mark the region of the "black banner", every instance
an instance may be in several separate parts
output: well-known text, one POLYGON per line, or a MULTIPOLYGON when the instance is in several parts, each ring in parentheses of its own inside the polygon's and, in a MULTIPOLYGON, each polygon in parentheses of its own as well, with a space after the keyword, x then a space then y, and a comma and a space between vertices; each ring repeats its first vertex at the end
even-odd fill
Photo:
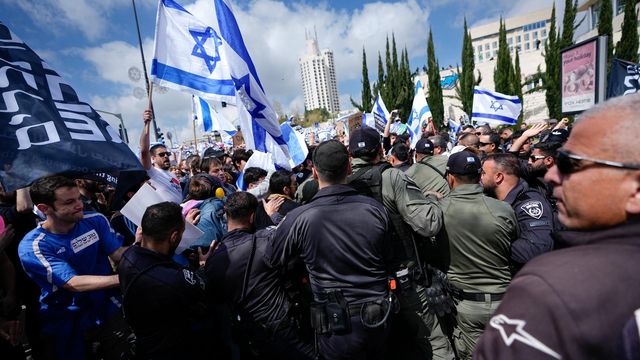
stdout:
POLYGON ((140 162, 111 126, 89 105, 80 101, 75 91, 31 49, 11 32, 4 24, 0 24, 0 181, 5 191, 11 191, 28 185, 40 177, 63 172, 86 173, 111 172, 119 170, 142 169, 140 162))
POLYGON ((611 64, 610 77, 609 75, 607 97, 610 98, 632 94, 636 93, 640 91, 640 64, 638 64, 618 59, 613 59, 611 64))

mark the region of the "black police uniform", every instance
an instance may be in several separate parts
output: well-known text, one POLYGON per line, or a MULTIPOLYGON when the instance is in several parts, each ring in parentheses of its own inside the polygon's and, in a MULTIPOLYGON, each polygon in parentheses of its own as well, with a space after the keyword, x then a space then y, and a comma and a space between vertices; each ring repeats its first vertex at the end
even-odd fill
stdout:
POLYGON ((281 267, 297 256, 303 260, 309 273, 310 283, 315 302, 312 306, 312 321, 319 336, 318 341, 320 355, 328 359, 377 359, 383 356, 387 331, 384 325, 391 307, 388 301, 388 290, 385 255, 387 251, 389 224, 384 207, 373 199, 359 194, 351 187, 346 185, 331 185, 320 190, 311 202, 290 212, 276 230, 267 253, 272 265, 281 267))
POLYGON ((136 357, 142 359, 208 359, 212 356, 210 346, 203 346, 211 343, 206 326, 205 284, 199 275, 172 261, 171 257, 134 245, 125 252, 118 267, 118 273, 123 296, 123 308, 126 321, 132 328, 136 336, 136 357))
POLYGON ((292 312, 292 307, 285 289, 281 269, 268 266, 264 255, 272 229, 261 230, 254 233, 246 229, 237 229, 226 233, 216 251, 209 257, 205 266, 205 274, 207 281, 208 295, 213 302, 231 304, 231 310, 235 317, 241 319, 237 325, 241 336, 252 344, 253 349, 261 359, 300 359, 313 358, 313 347, 300 339, 297 333, 292 312))
POLYGON ((528 261, 536 256, 553 249, 553 239, 551 235, 554 228, 554 221, 553 210, 550 204, 544 195, 537 191, 529 187, 526 181, 520 179, 517 185, 509 192, 504 201, 511 205, 516 214, 520 230, 520 236, 512 243, 511 250, 511 258, 514 264, 514 272, 518 270, 528 261))

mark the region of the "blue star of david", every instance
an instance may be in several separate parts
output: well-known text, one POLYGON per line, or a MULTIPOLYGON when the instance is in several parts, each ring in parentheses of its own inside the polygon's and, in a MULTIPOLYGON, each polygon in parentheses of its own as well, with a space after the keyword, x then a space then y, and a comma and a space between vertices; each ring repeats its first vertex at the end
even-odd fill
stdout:
POLYGON ((214 71, 217 63, 220 59, 218 48, 222 44, 222 40, 217 34, 211 27, 207 27, 204 31, 188 30, 196 43, 192 51, 191 55, 203 59, 210 73, 214 71), (210 55, 206 53, 205 46, 206 42, 210 37, 213 41, 214 49, 214 54, 210 55))
POLYGON ((490 108, 494 110, 496 112, 500 110, 503 110, 503 107, 501 103, 497 101, 492 101, 490 108))
POLYGON ((239 93, 241 100, 251 115, 253 119, 266 119, 262 112, 266 107, 265 105, 259 102, 251 96, 250 85, 250 81, 249 74, 248 74, 238 79, 232 77, 236 89, 239 93))

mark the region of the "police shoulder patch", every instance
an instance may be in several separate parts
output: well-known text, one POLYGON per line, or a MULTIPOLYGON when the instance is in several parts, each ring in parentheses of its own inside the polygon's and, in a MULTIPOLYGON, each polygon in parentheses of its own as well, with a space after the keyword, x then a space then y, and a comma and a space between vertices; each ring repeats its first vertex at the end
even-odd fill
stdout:
POLYGON ((543 207, 541 202, 539 201, 528 201, 521 206, 521 209, 528 215, 536 219, 540 219, 542 217, 543 213, 543 207))
POLYGON ((195 285, 196 284, 196 280, 194 274, 194 273, 187 269, 183 269, 183 273, 185 281, 191 285, 195 285))

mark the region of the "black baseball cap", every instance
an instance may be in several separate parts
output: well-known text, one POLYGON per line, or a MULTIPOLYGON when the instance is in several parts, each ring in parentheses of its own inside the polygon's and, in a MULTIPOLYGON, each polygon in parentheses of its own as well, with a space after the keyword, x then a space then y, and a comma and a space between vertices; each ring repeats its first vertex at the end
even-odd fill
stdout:
POLYGON ((569 134, 568 130, 564 129, 556 129, 549 133, 547 137, 542 140, 544 142, 554 142, 563 143, 568 139, 569 135, 569 134))
POLYGON ((415 150, 416 152, 421 154, 432 155, 434 150, 434 146, 433 142, 432 142, 426 138, 422 138, 416 143, 415 150))
POLYGON ((474 154, 468 151, 462 151, 450 155, 447 164, 446 169, 448 173, 460 175, 475 175, 480 174, 482 165, 479 158, 474 154))
POLYGON ((335 140, 329 140, 319 144, 316 148, 313 154, 313 163, 314 167, 321 171, 335 173, 339 173, 347 169, 349 161, 349 154, 346 147, 339 141, 335 140))
POLYGON ((371 153, 372 151, 380 146, 380 136, 377 130, 373 128, 369 127, 363 127, 353 131, 350 137, 349 144, 349 150, 354 157, 356 157, 371 153))

